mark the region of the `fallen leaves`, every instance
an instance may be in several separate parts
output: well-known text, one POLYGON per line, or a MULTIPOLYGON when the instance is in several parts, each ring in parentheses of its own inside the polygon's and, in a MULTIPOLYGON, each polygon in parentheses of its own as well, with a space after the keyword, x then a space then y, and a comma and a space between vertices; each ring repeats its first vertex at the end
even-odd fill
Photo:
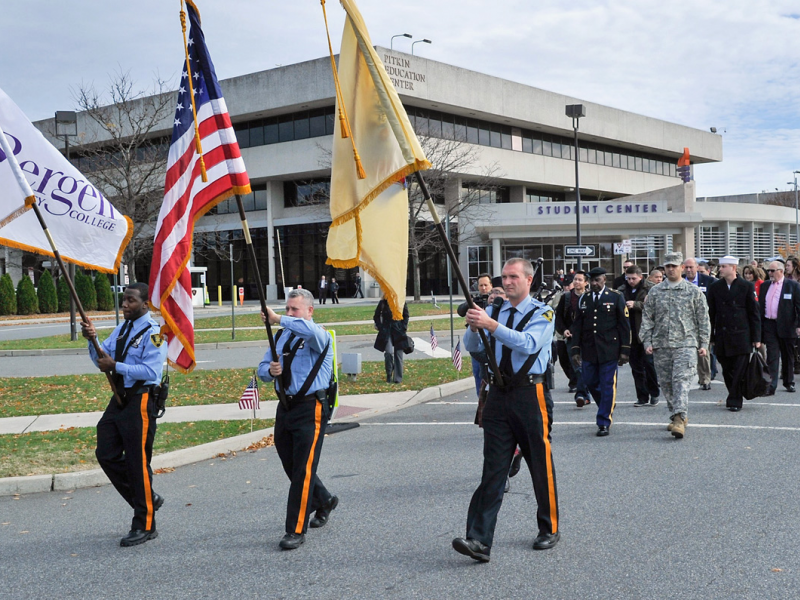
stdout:
POLYGON ((170 467, 163 467, 154 470, 154 473, 158 474, 162 474, 174 472, 176 468, 170 467))
POLYGON ((274 445, 274 436, 271 434, 253 443, 243 449, 243 451, 254 452, 263 448, 269 447, 274 445))

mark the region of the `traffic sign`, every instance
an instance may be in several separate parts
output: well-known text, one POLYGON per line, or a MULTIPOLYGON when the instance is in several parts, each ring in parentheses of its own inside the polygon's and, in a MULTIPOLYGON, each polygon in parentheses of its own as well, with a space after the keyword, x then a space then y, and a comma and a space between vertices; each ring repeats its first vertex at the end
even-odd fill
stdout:
POLYGON ((596 247, 593 245, 564 245, 564 252, 566 257, 578 257, 591 258, 596 256, 596 247))

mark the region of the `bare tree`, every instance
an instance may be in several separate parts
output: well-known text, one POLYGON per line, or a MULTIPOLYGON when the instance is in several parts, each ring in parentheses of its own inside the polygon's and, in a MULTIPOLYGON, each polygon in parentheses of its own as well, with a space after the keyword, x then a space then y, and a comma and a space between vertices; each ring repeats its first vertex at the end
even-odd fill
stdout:
POLYGON ((793 190, 789 190, 787 191, 778 191, 762 195, 766 196, 763 201, 764 204, 795 208, 795 194, 793 190))
POLYGON ((137 89, 128 72, 112 75, 107 90, 100 94, 93 85, 82 85, 74 95, 80 108, 91 121, 92 129, 82 135, 77 153, 81 158, 81 166, 116 208, 133 220, 134 234, 123 255, 123 262, 127 264, 134 282, 136 261, 146 260, 151 253, 157 218, 162 203, 167 159, 170 141, 163 131, 170 126, 168 119, 174 108, 175 98, 165 81, 156 77, 150 90, 137 89))
MULTIPOLYGON (((467 209, 471 218, 486 218, 492 210, 490 199, 491 193, 497 190, 497 180, 499 168, 496 164, 480 167, 478 147, 456 140, 431 137, 420 137, 420 143, 432 167, 422 174, 435 204, 443 206, 438 213, 442 220, 448 219, 459 224, 459 230, 463 227, 467 209), (462 182, 470 184, 463 188, 462 182), (483 210, 475 210, 480 206, 483 210)), ((429 226, 432 219, 425 200, 415 180, 411 177, 412 184, 409 189, 409 252, 412 264, 414 301, 419 301, 421 297, 420 265, 444 252, 444 245, 434 227, 429 226)))

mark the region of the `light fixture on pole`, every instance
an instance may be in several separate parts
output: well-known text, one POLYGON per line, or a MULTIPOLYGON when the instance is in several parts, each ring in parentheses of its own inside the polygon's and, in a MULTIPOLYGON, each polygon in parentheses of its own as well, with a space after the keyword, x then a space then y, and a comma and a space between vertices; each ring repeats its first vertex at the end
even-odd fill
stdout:
POLYGON ((394 50, 393 49, 393 40, 397 37, 404 37, 410 39, 414 38, 411 34, 405 33, 403 34, 398 34, 391 37, 390 42, 390 49, 394 50))
MULTIPOLYGON (((578 137, 579 119, 586 116, 586 109, 584 105, 580 104, 566 105, 566 115, 572 119, 572 124, 574 132, 575 160, 575 172, 576 216, 576 244, 581 246, 580 201, 579 170, 579 144, 578 137)), ((582 258, 579 254, 578 259, 578 270, 582 270, 582 258)))
POLYGON ((419 40, 412 43, 412 56, 414 53, 414 45, 418 44, 419 43, 424 43, 431 44, 432 42, 431 40, 427 39, 422 39, 424 40, 419 40))
MULTIPOLYGON (((65 156, 68 162, 70 159, 69 137, 77 137, 77 113, 74 111, 55 111, 55 131, 56 137, 63 137, 65 144, 65 156)), ((77 341, 76 306, 74 300, 70 294, 70 337, 71 341, 77 341)), ((74 281, 75 275, 75 267, 73 263, 68 263, 69 275, 72 281, 74 281)))
POLYGON ((795 225, 795 243, 800 245, 800 208, 798 204, 798 180, 797 176, 800 172, 796 170, 797 171, 793 171, 794 178, 794 182, 788 182, 787 185, 794 185, 795 197, 796 224, 795 225))

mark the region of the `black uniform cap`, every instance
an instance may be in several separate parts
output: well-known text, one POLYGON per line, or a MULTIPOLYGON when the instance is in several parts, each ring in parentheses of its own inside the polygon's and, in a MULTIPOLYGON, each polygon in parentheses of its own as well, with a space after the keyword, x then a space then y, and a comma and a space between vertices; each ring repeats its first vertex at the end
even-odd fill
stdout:
POLYGON ((601 267, 596 267, 592 269, 591 269, 588 274, 590 279, 592 279, 598 276, 602 275, 606 275, 607 271, 601 267))

